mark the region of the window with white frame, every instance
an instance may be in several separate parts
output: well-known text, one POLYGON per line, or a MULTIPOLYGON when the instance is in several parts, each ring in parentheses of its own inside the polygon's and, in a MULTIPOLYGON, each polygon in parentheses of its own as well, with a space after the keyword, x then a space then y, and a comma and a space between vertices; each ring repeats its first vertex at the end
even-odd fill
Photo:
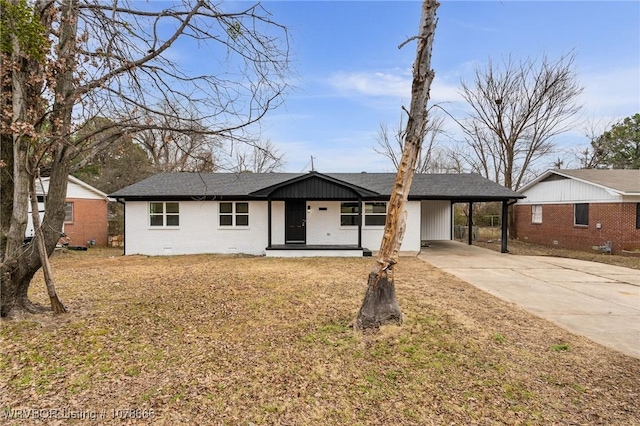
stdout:
POLYGON ((219 202, 219 226, 240 227, 245 227, 249 226, 249 202, 219 202))
POLYGON ((387 202, 366 202, 364 210, 365 218, 365 226, 385 226, 387 207, 387 202))
POLYGON ((340 226, 358 226, 359 222, 359 202, 341 202, 340 215, 340 226))
POLYGON ((179 202, 149 202, 150 224, 151 227, 175 227, 179 226, 179 202))
POLYGON ((74 219, 74 214, 73 216, 74 210, 74 203, 72 202, 67 202, 65 205, 65 215, 64 222, 67 223, 72 223, 74 219))
POLYGON ((542 222, 542 205, 532 205, 531 208, 531 223, 536 224, 541 224, 542 222))
MULTIPOLYGON (((364 202, 364 226, 384 226, 386 220, 387 202, 364 202)), ((343 226, 358 226, 360 222, 360 217, 359 202, 341 202, 340 225, 343 226)))

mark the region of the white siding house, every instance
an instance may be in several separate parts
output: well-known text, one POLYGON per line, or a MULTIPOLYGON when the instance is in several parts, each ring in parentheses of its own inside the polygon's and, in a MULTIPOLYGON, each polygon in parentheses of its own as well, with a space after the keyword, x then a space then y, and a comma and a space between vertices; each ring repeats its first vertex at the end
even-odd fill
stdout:
MULTIPOLYGON (((270 173, 266 174, 223 174, 167 173, 156 175, 111 195, 125 205, 125 254, 168 255, 206 253, 242 254, 276 256, 368 256, 379 247, 383 235, 387 206, 395 175, 362 173, 344 174, 324 174, 312 172, 307 174, 270 173)), ((406 207, 407 216, 406 229, 401 249, 403 254, 417 254, 423 241, 450 240, 452 233, 452 201, 500 201, 507 202, 522 196, 475 174, 459 175, 416 175, 406 207)))

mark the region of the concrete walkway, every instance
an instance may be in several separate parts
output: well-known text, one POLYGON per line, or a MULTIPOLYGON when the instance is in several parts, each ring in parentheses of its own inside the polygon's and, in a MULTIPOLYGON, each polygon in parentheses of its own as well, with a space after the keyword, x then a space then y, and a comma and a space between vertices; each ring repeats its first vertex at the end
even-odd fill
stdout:
POLYGON ((551 321, 570 331, 587 337, 596 342, 626 354, 640 358, 640 270, 633 269, 580 260, 541 256, 515 256, 453 241, 438 241, 421 251, 419 258, 499 298, 519 305, 533 314, 551 321))

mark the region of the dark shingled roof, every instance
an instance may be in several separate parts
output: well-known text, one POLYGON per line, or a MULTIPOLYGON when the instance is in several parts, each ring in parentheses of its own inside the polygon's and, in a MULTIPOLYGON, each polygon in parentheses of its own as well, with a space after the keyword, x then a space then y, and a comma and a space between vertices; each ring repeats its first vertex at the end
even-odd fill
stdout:
MULTIPOLYGON (((391 193, 396 173, 328 173, 324 174, 315 172, 305 173, 193 173, 182 172, 178 173, 160 173, 109 195, 112 197, 127 200, 215 198, 238 199, 252 198, 251 193, 304 176, 328 177, 342 181, 349 185, 367 189, 388 198, 391 193)), ((415 174, 409 195, 409 199, 496 200, 504 200, 524 198, 522 194, 518 193, 493 182, 477 174, 415 174)))

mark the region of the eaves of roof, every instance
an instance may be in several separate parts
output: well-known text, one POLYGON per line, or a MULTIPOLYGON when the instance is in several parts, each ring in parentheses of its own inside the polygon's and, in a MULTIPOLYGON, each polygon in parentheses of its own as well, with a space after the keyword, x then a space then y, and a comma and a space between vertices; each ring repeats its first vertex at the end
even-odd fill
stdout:
MULTIPOLYGON (((228 174, 164 173, 156 175, 114 193, 110 196, 123 200, 207 200, 234 199, 239 200, 266 199, 275 190, 303 182, 307 179, 314 177, 351 190, 363 199, 373 200, 388 199, 393 189, 395 173, 334 173, 322 174, 317 172, 304 174, 284 173, 246 174, 228 174)), ((428 199, 435 200, 475 201, 506 201, 525 198, 525 196, 486 179, 476 174, 454 174, 422 175, 416 174, 408 198, 412 200, 428 199)))
POLYGON ((532 181, 520 188, 519 192, 524 193, 529 189, 553 175, 557 175, 593 186, 601 188, 609 192, 625 196, 640 196, 640 171, 632 170, 586 169, 567 170, 559 169, 549 169, 532 181), (588 176, 596 176, 600 174, 605 175, 611 172, 628 172, 629 175, 637 174, 635 185, 638 189, 629 189, 632 187, 623 187, 612 182, 607 182, 607 179, 595 179, 588 176))

